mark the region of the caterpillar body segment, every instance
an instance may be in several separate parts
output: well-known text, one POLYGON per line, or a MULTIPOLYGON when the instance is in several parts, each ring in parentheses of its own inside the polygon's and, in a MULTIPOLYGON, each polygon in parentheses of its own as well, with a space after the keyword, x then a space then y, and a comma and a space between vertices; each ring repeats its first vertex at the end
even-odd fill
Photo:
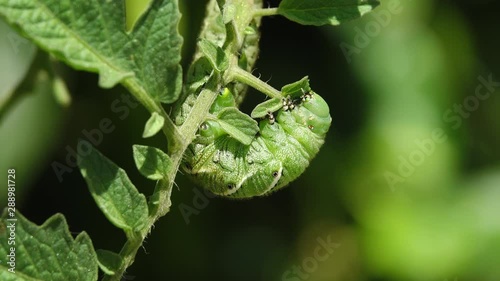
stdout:
MULTIPOLYGON (((246 198, 265 195, 280 189, 301 175, 318 152, 323 143, 331 122, 328 105, 319 95, 311 91, 301 98, 300 102, 286 108, 282 108, 272 114, 273 118, 265 118, 259 122, 259 131, 249 145, 244 145, 224 132, 216 122, 211 120, 206 122, 200 127, 199 136, 190 146, 187 152, 183 167, 186 172, 196 183, 217 195, 234 198, 246 198)), ((233 106, 231 92, 225 90, 213 104, 211 112, 215 114, 227 106, 233 106)))

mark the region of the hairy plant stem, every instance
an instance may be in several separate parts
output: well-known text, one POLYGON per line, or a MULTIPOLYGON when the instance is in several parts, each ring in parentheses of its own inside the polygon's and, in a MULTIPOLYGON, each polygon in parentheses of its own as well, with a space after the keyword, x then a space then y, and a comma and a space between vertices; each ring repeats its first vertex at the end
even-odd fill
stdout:
POLYGON ((234 65, 227 71, 228 75, 226 79, 230 81, 235 80, 242 83, 246 84, 263 93, 272 98, 281 98, 283 97, 280 91, 277 90, 268 84, 264 82, 257 77, 250 73, 240 68, 236 65, 234 65))
POLYGON ((254 17, 258 17, 269 16, 278 15, 278 8, 261 8, 263 9, 258 9, 254 10, 253 15, 254 17))

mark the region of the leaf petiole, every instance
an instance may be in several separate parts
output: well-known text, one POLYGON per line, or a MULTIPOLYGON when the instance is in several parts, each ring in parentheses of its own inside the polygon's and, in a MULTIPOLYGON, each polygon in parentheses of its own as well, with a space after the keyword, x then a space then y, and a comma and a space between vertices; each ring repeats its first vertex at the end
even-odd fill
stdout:
POLYGON ((278 15, 278 8, 264 8, 260 9, 257 9, 253 11, 253 17, 258 17, 271 16, 278 15))
POLYGON ((272 98, 284 98, 280 91, 277 90, 265 82, 260 79, 249 72, 244 70, 237 66, 231 66, 226 72, 228 76, 227 79, 229 82, 235 80, 250 86, 259 91, 272 98))

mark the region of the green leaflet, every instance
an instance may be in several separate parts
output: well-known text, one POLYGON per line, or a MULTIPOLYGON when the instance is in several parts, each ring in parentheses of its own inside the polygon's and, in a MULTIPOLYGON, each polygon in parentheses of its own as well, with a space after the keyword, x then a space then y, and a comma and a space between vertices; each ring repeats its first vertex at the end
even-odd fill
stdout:
POLYGON ((227 57, 222 48, 207 40, 202 38, 198 45, 200 50, 204 55, 210 62, 212 66, 216 71, 221 72, 225 71, 229 66, 229 61, 227 57))
POLYGON ((81 173, 86 181, 90 191, 100 209, 112 224, 124 230, 128 237, 140 230, 147 224, 148 212, 148 208, 145 196, 139 192, 127 176, 126 172, 93 148, 91 144, 85 141, 80 141, 78 148, 78 161, 81 173))
POLYGON ((260 118, 264 117, 269 113, 273 113, 277 111, 283 107, 283 103, 282 99, 277 98, 273 98, 257 105, 251 113, 251 117, 254 118, 260 118))
POLYGON ((145 138, 151 137, 155 135, 161 130, 163 126, 165 121, 163 117, 156 112, 153 112, 149 119, 146 122, 142 137, 145 138))
POLYGON ((249 116, 243 113, 236 108, 229 107, 222 110, 217 116, 217 120, 223 130, 231 136, 240 142, 248 146, 252 141, 259 129, 256 121, 249 116))
POLYGON ((309 84, 309 80, 307 75, 300 80, 296 82, 288 84, 284 86, 283 86, 281 90, 284 96, 300 97, 302 95, 310 91, 311 89, 309 84))
POLYGON ((7 209, 3 212, 0 222, 0 281, 31 281, 40 280, 63 281, 72 280, 93 281, 97 280, 98 274, 97 258, 91 241, 87 233, 83 232, 73 238, 68 228, 67 222, 62 214, 57 214, 48 219, 40 226, 29 221, 17 211, 16 216, 17 221, 9 221, 7 209), (15 250, 15 274, 8 271, 9 266, 7 262, 13 246, 15 250), (15 233, 15 240, 9 240, 11 228, 15 233), (11 243, 7 241, 15 241, 15 245, 11 243))
POLYGON ((99 267, 105 274, 110 275, 115 275, 115 271, 122 265, 123 261, 120 255, 116 253, 106 250, 98 249, 96 252, 98 259, 98 263, 99 267))
POLYGON ((338 25, 344 22, 358 18, 370 11, 380 4, 378 0, 282 0, 278 8, 278 13, 295 22, 305 25, 314 25, 318 26, 323 25, 338 25))
POLYGON ((9 23, 17 27, 40 47, 77 69, 100 73, 99 84, 105 88, 110 88, 121 82, 130 86, 131 90, 145 92, 158 101, 170 103, 177 99, 181 89, 182 71, 179 63, 182 41, 177 29, 180 17, 177 0, 156 0, 137 22, 133 31, 128 34, 125 30, 125 13, 124 0, 109 1, 61 0, 0 0, 0 15, 9 23))
POLYGON ((168 172, 171 168, 172 162, 169 156, 165 153, 159 149, 153 147, 138 145, 134 145, 133 150, 134 160, 137 167, 141 174, 147 178, 153 180, 159 180, 168 176, 168 172))

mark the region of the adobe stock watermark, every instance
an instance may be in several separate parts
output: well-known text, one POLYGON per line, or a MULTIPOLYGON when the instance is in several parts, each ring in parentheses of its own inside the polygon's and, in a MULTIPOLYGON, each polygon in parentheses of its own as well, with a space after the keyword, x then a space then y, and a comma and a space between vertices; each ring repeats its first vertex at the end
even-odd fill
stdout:
POLYGON ((321 262, 326 261, 341 244, 333 242, 329 234, 326 239, 319 237, 316 240, 318 244, 315 248, 313 252, 312 256, 306 257, 302 260, 301 264, 292 266, 289 270, 285 271, 282 276, 282 281, 295 281, 308 280, 313 272, 317 270, 321 262))
POLYGON ((209 204, 211 199, 217 196, 205 189, 203 189, 203 192, 198 189, 200 188, 194 187, 192 190, 194 194, 191 204, 179 203, 178 207, 186 224, 190 224, 190 217, 193 215, 198 215, 203 209, 207 208, 209 204))
MULTIPOLYGON (((83 147, 91 143, 95 147, 99 146, 102 142, 105 135, 114 131, 116 127, 111 118, 104 118, 99 121, 98 127, 90 130, 83 129, 81 132, 81 138, 86 141, 78 142, 76 149, 66 144, 65 151, 66 149, 65 163, 61 163, 57 161, 54 161, 50 164, 60 183, 61 181, 62 183, 64 174, 73 172, 76 167, 77 169, 77 151, 89 151, 91 147, 83 147)), ((117 115, 120 120, 124 120, 129 116, 131 109, 135 109, 139 104, 129 93, 123 93, 121 96, 113 101, 110 106, 110 110, 117 115)))
MULTIPOLYGON (((395 186, 400 183, 404 183, 406 179, 412 176, 418 167, 422 165, 435 151, 437 146, 447 141, 448 137, 443 128, 438 127, 432 130, 430 136, 424 139, 418 139, 414 141, 416 148, 405 156, 401 155, 398 157, 399 163, 396 171, 385 170, 384 175, 385 179, 392 191, 395 191, 395 186)), ((491 73, 487 78, 480 76, 478 78, 479 83, 476 88, 474 94, 468 96, 459 104, 455 104, 444 112, 442 116, 444 122, 450 125, 453 130, 457 130, 462 126, 464 119, 468 119, 480 106, 480 104, 490 98, 500 86, 500 81, 495 81, 491 73)))
POLYGON ((388 6, 384 8, 378 7, 365 16, 373 18, 365 24, 363 28, 357 27, 354 28, 355 34, 353 40, 353 44, 349 44, 345 42, 340 43, 339 47, 342 51, 348 63, 352 63, 352 56, 361 53, 363 49, 367 48, 370 44, 373 38, 378 36, 381 33, 382 29, 387 27, 391 22, 394 15, 400 14, 403 10, 401 3, 401 0, 392 0, 386 5, 388 6))
POLYGON ((7 245, 5 249, 7 253, 6 258, 7 271, 11 273, 16 273, 16 233, 17 224, 16 209, 16 169, 12 168, 7 170, 7 200, 8 198, 7 208, 5 208, 6 214, 5 224, 4 226, 8 229, 7 233, 7 245))

